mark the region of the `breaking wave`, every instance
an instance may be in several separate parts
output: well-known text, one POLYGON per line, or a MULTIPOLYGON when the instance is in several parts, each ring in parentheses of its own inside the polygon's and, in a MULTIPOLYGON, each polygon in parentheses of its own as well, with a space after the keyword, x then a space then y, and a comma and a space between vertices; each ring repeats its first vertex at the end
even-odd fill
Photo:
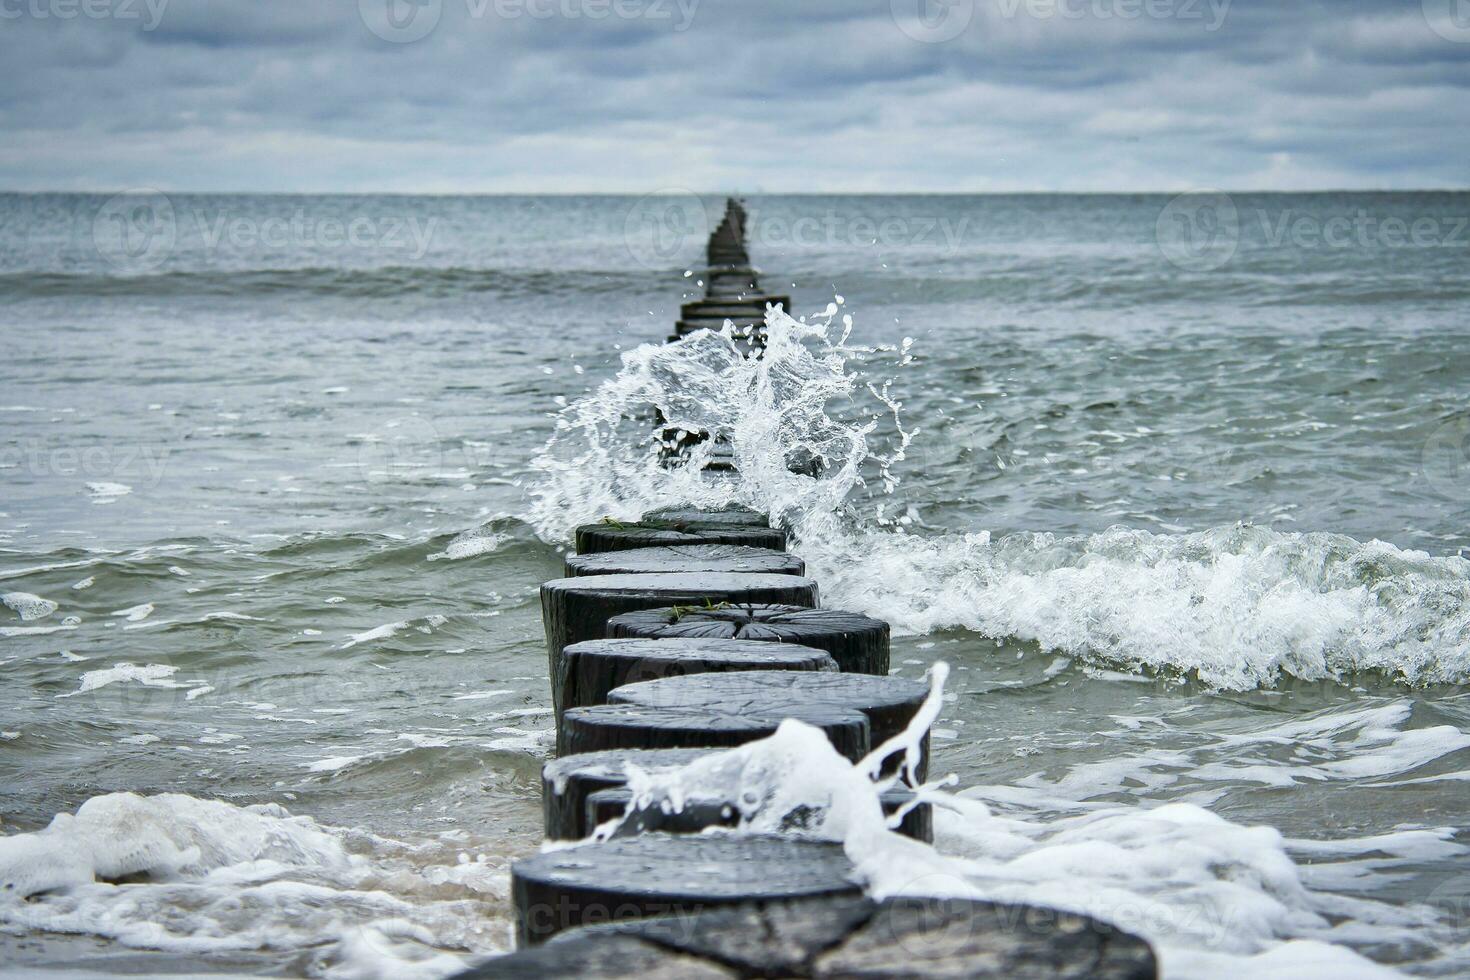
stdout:
POLYGON ((627 521, 658 505, 738 503, 768 511, 786 526, 829 602, 888 619, 900 634, 962 628, 1104 665, 1188 678, 1227 690, 1269 686, 1285 675, 1305 680, 1342 679, 1366 671, 1413 685, 1456 684, 1470 679, 1470 562, 1330 533, 1288 533, 1246 524, 1184 534, 1159 534, 1121 527, 1082 537, 1041 532, 945 534, 918 530, 901 493, 902 464, 911 441, 923 435, 903 420, 896 380, 912 357, 909 340, 887 348, 851 344, 852 320, 834 303, 820 316, 795 320, 778 310, 768 312, 768 345, 764 358, 745 359, 731 337, 706 331, 669 345, 645 345, 624 354, 621 372, 561 412, 553 438, 533 466, 540 474, 530 519, 545 540, 565 542, 575 524, 610 516, 627 521), (709 479, 700 469, 713 449, 708 442, 695 448, 687 465, 669 468, 660 458, 651 423, 659 412, 672 426, 725 434, 734 453, 739 479, 709 479))

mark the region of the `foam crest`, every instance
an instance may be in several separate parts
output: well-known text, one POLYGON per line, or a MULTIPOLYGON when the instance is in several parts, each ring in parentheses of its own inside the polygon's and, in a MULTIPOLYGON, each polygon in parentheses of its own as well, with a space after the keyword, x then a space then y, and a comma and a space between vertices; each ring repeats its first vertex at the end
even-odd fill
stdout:
POLYGON ((1271 685, 1283 674, 1309 680, 1345 678, 1366 670, 1419 685, 1464 683, 1470 676, 1470 563, 1327 533, 1284 533, 1261 527, 1237 526, 1189 534, 1159 534, 1120 528, 1089 536, 1017 534, 995 539, 988 533, 926 537, 887 531, 861 531, 802 540, 810 574, 820 578, 831 601, 887 618, 899 632, 920 633, 961 626, 996 638, 1012 638, 1102 664, 1198 679, 1215 687, 1238 689, 1271 685))
POLYGON ((194 954, 301 950, 313 974, 342 977, 397 976, 439 978, 464 967, 463 953, 499 951, 498 930, 486 927, 502 916, 507 884, 503 862, 459 856, 439 865, 413 849, 361 832, 328 827, 274 805, 240 807, 173 793, 150 797, 121 792, 89 799, 73 814, 59 814, 43 831, 0 837, 0 922, 12 927, 104 937, 128 946, 194 954))
MULTIPOLYGON (((854 764, 838 755, 818 729, 790 720, 769 738, 697 760, 681 770, 630 774, 635 807, 673 810, 730 800, 738 818, 730 834, 801 833, 842 842, 869 895, 979 899, 1040 905, 1084 913, 1146 937, 1158 947, 1168 977, 1292 976, 1296 970, 1331 967, 1337 976, 1370 978, 1396 975, 1343 945, 1345 919, 1352 923, 1350 939, 1367 944, 1393 944, 1409 936, 1448 938, 1434 908, 1356 898, 1366 879, 1395 873, 1381 855, 1412 861, 1446 860, 1465 851, 1450 831, 1408 830, 1354 840, 1290 841, 1272 827, 1239 825, 1190 802, 1086 805, 1087 797, 1113 788, 1085 780, 1053 788, 1068 795, 999 808, 927 786, 918 792, 935 806, 936 846, 930 846, 891 832, 878 796, 890 783, 875 779, 870 759, 854 764), (1310 870, 1296 863, 1294 853, 1313 861, 1310 870)), ((1316 730, 1381 740, 1405 718, 1393 704, 1365 717, 1317 718, 1316 730)), ((914 744, 933 718, 923 709, 894 746, 914 744)), ((932 672, 929 707, 941 704, 944 670, 932 672)), ((620 820, 597 829, 601 838, 617 833, 620 820)), ((1263 730, 1255 741, 1285 737, 1263 730)))
POLYGON ((47 618, 60 607, 57 602, 24 592, 7 592, 0 595, 0 603, 12 610, 25 622, 47 618))
POLYGON ((1059 652, 1093 663, 1202 681, 1218 688, 1243 689, 1272 685, 1283 676, 1320 681, 1367 671, 1418 686, 1470 681, 1470 562, 1327 533, 1285 533, 1248 524, 1170 535, 1118 527, 1093 535, 1061 536, 1045 533, 918 534, 882 515, 907 510, 897 494, 898 470, 918 429, 904 424, 894 373, 910 361, 909 340, 894 348, 850 345, 851 320, 834 303, 820 316, 797 322, 778 309, 767 312, 768 347, 761 358, 745 358, 729 336, 702 331, 674 344, 644 346, 624 354, 621 372, 561 412, 555 435, 537 461, 532 522, 544 540, 565 541, 576 524, 610 516, 628 521, 657 506, 742 504, 770 513, 787 527, 829 603, 888 620, 899 634, 962 628, 1059 652), (670 469, 659 460, 652 421, 658 414, 674 425, 724 434, 733 449, 739 477, 713 480, 699 472, 710 446, 697 447, 690 464, 670 469))

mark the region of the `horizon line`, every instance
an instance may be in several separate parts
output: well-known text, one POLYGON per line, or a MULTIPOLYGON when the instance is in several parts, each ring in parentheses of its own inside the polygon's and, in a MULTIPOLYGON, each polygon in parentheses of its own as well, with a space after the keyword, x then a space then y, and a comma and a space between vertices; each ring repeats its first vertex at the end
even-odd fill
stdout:
POLYGON ((113 196, 136 194, 290 197, 295 196, 340 197, 363 196, 388 197, 603 197, 612 198, 676 196, 683 194, 706 197, 990 197, 1036 196, 1110 197, 1115 196, 1179 196, 1191 194, 1293 195, 1314 194, 1403 194, 1470 193, 1470 185, 1456 187, 1366 188, 1329 187, 1306 189, 1232 188, 1207 187, 1188 189, 1128 190, 900 191, 760 191, 716 190, 696 191, 685 188, 647 192, 625 191, 439 191, 351 190, 323 191, 301 190, 170 190, 151 187, 93 190, 0 188, 0 195, 28 196, 63 195, 86 196, 113 196))

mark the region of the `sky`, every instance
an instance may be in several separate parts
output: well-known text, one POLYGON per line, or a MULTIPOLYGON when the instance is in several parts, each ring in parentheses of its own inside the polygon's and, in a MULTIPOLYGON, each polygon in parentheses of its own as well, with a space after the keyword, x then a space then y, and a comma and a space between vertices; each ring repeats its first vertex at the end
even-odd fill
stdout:
POLYGON ((0 0, 0 189, 444 193, 647 193, 680 188, 748 193, 1267 190, 1470 187, 1470 0, 482 0, 0 0))

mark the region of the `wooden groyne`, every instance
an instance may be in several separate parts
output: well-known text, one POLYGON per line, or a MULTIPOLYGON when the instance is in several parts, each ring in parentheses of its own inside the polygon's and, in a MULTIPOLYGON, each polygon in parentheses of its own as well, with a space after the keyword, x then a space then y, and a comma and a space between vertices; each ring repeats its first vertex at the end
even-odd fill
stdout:
MULTIPOLYGON (((789 718, 821 729, 837 752, 856 763, 910 726, 929 692, 920 682, 890 676, 889 624, 858 613, 825 608, 800 556, 787 553, 788 535, 761 514, 732 506, 721 510, 666 509, 632 523, 606 521, 578 528, 564 578, 544 584, 541 596, 557 731, 557 757, 542 768, 544 824, 548 840, 575 841, 621 817, 608 839, 550 851, 514 863, 511 881, 519 952, 486 961, 463 978, 842 978, 1152 978, 1158 974, 1154 954, 1144 940, 1088 917, 1038 907, 942 898, 868 899, 842 845, 801 835, 803 814, 789 814, 790 833, 735 836, 703 831, 737 824, 743 799, 645 802, 636 810, 630 775, 669 773, 720 751, 770 736, 789 718)), ((732 199, 708 244, 705 300, 684 305, 671 340, 728 325, 750 356, 761 356, 767 305, 789 307, 788 297, 763 294, 747 250, 745 208, 732 199)), ((933 841, 933 810, 902 785, 881 795, 883 809, 909 838, 933 841)), ((659 430, 665 448, 721 439, 721 434, 659 430)), ((734 460, 725 452, 705 468, 728 473, 734 460)), ((922 781, 928 754, 927 732, 922 743, 925 763, 903 777, 922 781)), ((884 762, 884 772, 899 773, 897 754, 884 762)))

